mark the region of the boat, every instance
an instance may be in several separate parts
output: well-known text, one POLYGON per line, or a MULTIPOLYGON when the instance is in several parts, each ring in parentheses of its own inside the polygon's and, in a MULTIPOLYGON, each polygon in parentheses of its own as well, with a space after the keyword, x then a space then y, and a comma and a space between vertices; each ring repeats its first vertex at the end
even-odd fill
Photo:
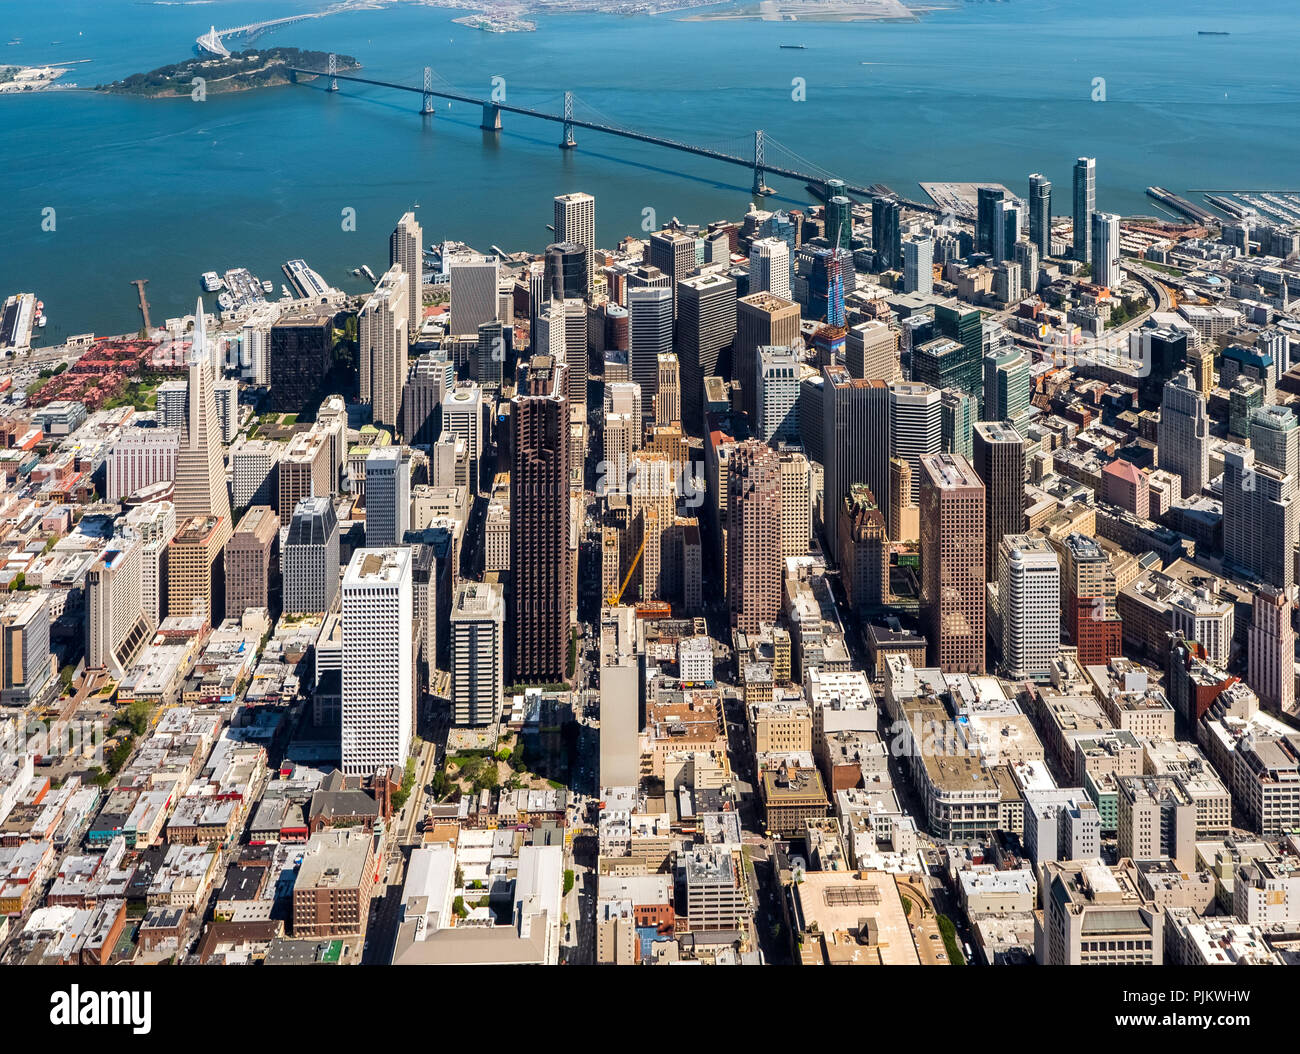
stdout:
POLYGON ((806 49, 806 45, 800 44, 783 44, 779 45, 779 49, 802 50, 806 49))
POLYGON ((218 306, 223 310, 229 310, 233 305, 233 301, 228 292, 222 292, 218 297, 218 306))
POLYGON ((36 323, 38 327, 43 328, 47 325, 48 317, 42 314, 37 318, 36 323))
POLYGON ((204 273, 201 277, 201 285, 205 292, 211 293, 221 291, 224 287, 224 282, 216 272, 210 271, 204 273))
POLYGON ((1227 36, 1231 34, 1227 31, 1198 31, 1198 36, 1227 36))
POLYGON ((270 280, 263 280, 261 284, 264 293, 271 293, 274 288, 273 282, 270 280))

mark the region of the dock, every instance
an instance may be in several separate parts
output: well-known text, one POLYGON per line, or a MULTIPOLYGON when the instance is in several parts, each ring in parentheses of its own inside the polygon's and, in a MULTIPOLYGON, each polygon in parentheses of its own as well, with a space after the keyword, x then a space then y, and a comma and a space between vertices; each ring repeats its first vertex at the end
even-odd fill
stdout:
POLYGON ((147 331, 152 328, 149 313, 149 305, 146 294, 145 287, 149 280, 147 279, 136 279, 130 283, 137 287, 139 302, 139 307, 142 317, 144 329, 147 331))

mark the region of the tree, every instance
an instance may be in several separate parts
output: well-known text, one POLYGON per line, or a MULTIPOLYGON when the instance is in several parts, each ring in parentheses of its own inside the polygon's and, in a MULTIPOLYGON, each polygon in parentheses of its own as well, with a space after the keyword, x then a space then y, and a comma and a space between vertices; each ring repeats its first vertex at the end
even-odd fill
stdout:
POLYGON ((566 869, 564 873, 563 886, 563 894, 567 896, 573 889, 575 882, 575 875, 574 871, 570 869, 566 869))
POLYGON ((480 762, 472 779, 472 785, 474 790, 478 791, 496 789, 499 785, 499 774, 495 761, 486 759, 480 762))

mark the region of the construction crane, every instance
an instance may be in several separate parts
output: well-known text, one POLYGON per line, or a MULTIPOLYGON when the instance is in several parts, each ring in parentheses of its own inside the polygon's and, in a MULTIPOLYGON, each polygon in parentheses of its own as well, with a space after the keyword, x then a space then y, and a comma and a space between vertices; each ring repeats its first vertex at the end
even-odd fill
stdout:
POLYGON ((629 584, 632 577, 638 566, 644 551, 646 541, 645 532, 643 532, 641 543, 629 569, 617 593, 611 593, 606 598, 606 606, 613 607, 619 604, 622 596, 629 584))

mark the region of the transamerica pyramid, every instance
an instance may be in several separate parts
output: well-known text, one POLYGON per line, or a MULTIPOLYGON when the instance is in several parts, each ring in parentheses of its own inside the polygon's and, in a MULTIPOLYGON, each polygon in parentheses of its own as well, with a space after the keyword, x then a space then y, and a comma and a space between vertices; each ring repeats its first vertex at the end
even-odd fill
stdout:
POLYGON ((223 533, 228 537, 231 532, 231 516, 211 373, 212 365, 207 340, 203 305, 200 298, 196 306, 194 331, 188 366, 188 401, 186 425, 177 460, 174 500, 178 528, 194 516, 220 516, 224 521, 223 533))

